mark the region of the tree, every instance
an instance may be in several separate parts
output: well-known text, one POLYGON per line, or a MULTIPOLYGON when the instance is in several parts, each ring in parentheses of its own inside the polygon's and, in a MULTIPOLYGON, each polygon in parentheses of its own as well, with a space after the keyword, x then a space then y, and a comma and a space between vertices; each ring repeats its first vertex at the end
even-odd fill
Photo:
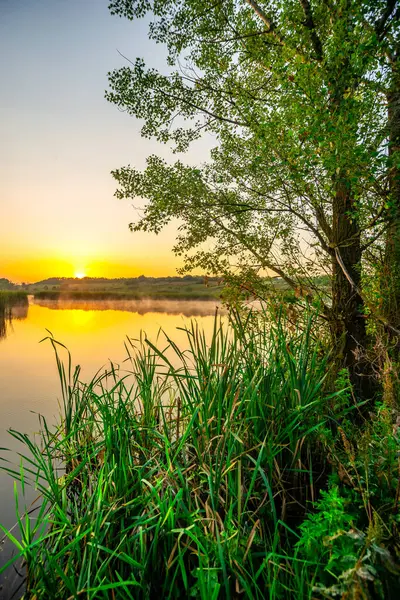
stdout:
POLYGON ((113 0, 110 5, 111 13, 134 19, 153 13, 148 33, 153 40, 167 44, 170 73, 164 75, 146 66, 141 59, 109 74, 110 89, 106 98, 144 122, 142 134, 174 145, 175 151, 183 152, 206 131, 214 135, 218 141, 207 164, 193 168, 178 161, 172 166, 156 156, 149 156, 144 173, 127 166, 113 172, 119 185, 118 198, 142 197, 148 200, 143 216, 131 229, 157 232, 175 216, 182 222, 174 251, 185 256, 187 269, 198 266, 212 273, 231 273, 239 269, 241 276, 266 270, 282 277, 300 296, 321 302, 342 364, 348 367, 359 396, 368 398, 371 392, 364 351, 367 344, 364 257, 383 238, 389 222, 394 223, 388 188, 389 159, 388 152, 387 77, 382 68, 382 49, 386 41, 398 35, 399 25, 392 2, 364 0, 272 0, 264 3, 251 0, 219 0, 206 6, 199 0, 159 0, 152 5, 146 0, 113 0), (331 277, 331 293, 316 284, 316 276, 326 272, 331 277))
POLYGON ((383 308, 386 316, 400 329, 400 60, 400 38, 399 31, 400 7, 396 0, 387 0, 381 8, 380 12, 375 12, 375 31, 381 64, 380 70, 381 80, 386 93, 388 124, 388 172, 389 190, 387 206, 388 210, 388 225, 381 281, 383 290, 385 290, 383 308), (398 27, 393 27, 394 23, 398 27))

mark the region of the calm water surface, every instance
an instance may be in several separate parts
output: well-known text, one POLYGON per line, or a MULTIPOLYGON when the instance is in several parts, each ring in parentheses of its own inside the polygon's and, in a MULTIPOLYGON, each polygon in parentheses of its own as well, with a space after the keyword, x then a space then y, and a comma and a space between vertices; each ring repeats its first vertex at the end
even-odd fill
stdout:
MULTIPOLYGON (((14 307, 12 321, 6 324, 0 337, 0 447, 12 448, 12 455, 0 450, 0 455, 16 463, 18 446, 7 431, 11 428, 31 434, 38 430, 38 413, 45 416, 50 425, 55 423, 59 414, 59 402, 61 398, 54 355, 49 341, 40 342, 50 331, 56 339, 66 345, 71 352, 73 364, 82 366, 81 379, 88 380, 102 367, 111 361, 120 365, 126 356, 124 345, 127 336, 136 339, 143 330, 149 339, 155 341, 160 327, 183 348, 187 345, 184 332, 177 329, 188 324, 194 317, 209 335, 212 330, 216 305, 215 301, 100 301, 85 303, 78 301, 31 301, 27 307, 14 307)), ((10 476, 0 472, 0 523, 9 528, 16 522, 13 495, 13 483, 10 476)), ((4 543, 2 552, 0 547, 0 566, 9 557, 10 547, 4 543)), ((0 598, 6 597, 4 583, 0 598)))

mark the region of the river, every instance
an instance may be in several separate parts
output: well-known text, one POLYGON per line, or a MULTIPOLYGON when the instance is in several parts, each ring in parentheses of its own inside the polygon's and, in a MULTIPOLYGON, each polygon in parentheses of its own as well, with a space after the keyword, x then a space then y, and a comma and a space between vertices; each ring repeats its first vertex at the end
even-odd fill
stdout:
MULTIPOLYGON (((49 425, 55 424, 60 414, 59 404, 61 397, 54 352, 49 341, 40 341, 51 334, 70 350, 73 365, 81 365, 81 380, 90 380, 101 367, 106 367, 110 360, 115 364, 120 364, 126 356, 124 344, 126 338, 137 339, 143 331, 151 341, 155 341, 161 328, 185 350, 185 333, 179 329, 188 324, 194 317, 206 332, 211 335, 216 307, 216 301, 146 300, 136 301, 122 300, 86 302, 78 301, 36 301, 31 297, 27 306, 15 306, 12 311, 12 319, 2 324, 0 336, 0 448, 9 448, 11 452, 0 450, 0 456, 18 464, 18 444, 7 431, 11 428, 32 435, 38 430, 38 413, 46 418, 49 425)), ((0 523, 9 529, 16 522, 13 481, 10 475, 0 471, 0 523)), ((0 566, 8 560, 13 550, 10 542, 0 544, 0 566)), ((9 579, 2 583, 0 578, 0 598, 7 598, 11 587, 9 579)), ((26 500, 28 504, 34 497, 34 490, 26 492, 26 500)))

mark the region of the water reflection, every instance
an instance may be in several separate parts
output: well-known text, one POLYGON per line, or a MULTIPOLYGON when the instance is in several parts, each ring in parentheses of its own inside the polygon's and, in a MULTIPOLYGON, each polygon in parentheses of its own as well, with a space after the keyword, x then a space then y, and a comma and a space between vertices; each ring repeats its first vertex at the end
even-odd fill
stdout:
MULTIPOLYGON (((13 320, 23 320, 27 318, 30 304, 53 310, 78 311, 92 312, 97 311, 114 311, 135 313, 142 316, 152 313, 161 313, 167 315, 180 315, 184 317, 202 317, 215 315, 217 309, 220 315, 226 311, 216 300, 176 300, 145 298, 139 300, 131 299, 86 300, 78 299, 41 299, 32 297, 16 298, 11 297, 0 303, 0 340, 6 338, 13 330, 12 324, 13 320)), ((83 326, 90 318, 89 314, 86 319, 81 312, 77 312, 76 317, 83 326)))
MULTIPOLYGON (((110 363, 123 369, 127 368, 125 343, 127 337, 132 340, 138 339, 144 331, 150 341, 156 343, 158 339, 162 349, 166 347, 165 337, 159 333, 161 328, 184 351, 188 346, 187 336, 183 330, 193 316, 210 339, 214 326, 214 318, 217 302, 208 300, 104 300, 85 302, 81 300, 36 300, 30 296, 30 303, 15 303, 1 314, 0 322, 4 337, 0 345, 0 448, 11 448, 12 452, 0 455, 10 460, 12 465, 19 464, 17 453, 22 447, 5 431, 10 428, 33 435, 38 429, 38 413, 45 416, 50 427, 59 422, 61 396, 56 362, 51 344, 47 342, 39 343, 51 331, 55 338, 64 344, 71 353, 73 366, 79 364, 82 369, 82 380, 89 381, 102 366, 108 367, 110 363)), ((6 473, 0 471, 0 524, 11 528, 15 522, 15 503, 12 480, 6 473)), ((0 532, 0 567, 11 557, 12 545, 2 546, 0 532)), ((27 487, 25 500, 28 506, 37 494, 27 487)), ((60 347, 60 358, 67 364, 67 351, 60 347)), ((11 586, 10 578, 1 590, 2 581, 0 576, 0 599, 7 586, 11 586)), ((19 510, 23 511, 22 499, 19 510)))
POLYGON ((20 320, 27 319, 29 307, 28 297, 12 299, 12 297, 0 302, 0 340, 6 337, 12 328, 12 320, 20 320))
MULTIPOLYGON (((218 304, 216 300, 173 300, 146 298, 138 300, 132 299, 92 300, 70 299, 57 299, 53 300, 36 298, 32 301, 35 305, 55 310, 106 311, 110 310, 115 311, 132 312, 142 316, 148 313, 162 313, 168 315, 181 315, 185 317, 208 316, 214 315, 218 304)), ((218 305, 218 312, 224 312, 222 307, 218 305)))

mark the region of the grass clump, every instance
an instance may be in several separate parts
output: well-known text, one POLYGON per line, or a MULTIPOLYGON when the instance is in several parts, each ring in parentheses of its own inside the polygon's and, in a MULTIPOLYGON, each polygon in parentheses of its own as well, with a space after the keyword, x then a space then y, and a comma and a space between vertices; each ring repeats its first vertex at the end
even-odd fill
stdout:
POLYGON ((0 310, 11 306, 17 303, 27 303, 28 299, 27 292, 22 291, 4 290, 0 290, 0 310))
POLYGON ((250 314, 246 317, 233 316, 229 328, 217 319, 210 341, 194 322, 186 331, 188 350, 182 351, 170 337, 160 335, 157 346, 142 338, 135 347, 127 342, 127 361, 122 369, 111 368, 85 385, 80 380, 78 368, 72 373, 70 357, 66 365, 60 360, 61 345, 53 339, 63 392, 63 420, 52 430, 43 419, 40 442, 13 430, 12 435, 26 446, 23 469, 5 468, 25 486, 30 480, 41 493, 41 507, 33 520, 26 516, 19 519, 20 541, 11 536, 27 566, 26 599, 119 598, 199 598, 206 600, 221 598, 398 598, 396 551, 398 527, 398 485, 389 475, 398 469, 398 438, 389 415, 380 409, 364 428, 353 426, 354 406, 348 389, 327 390, 327 355, 312 337, 312 322, 290 335, 283 321, 268 325, 250 314))
POLYGON ((28 306, 28 297, 27 292, 10 290, 0 290, 0 339, 6 336, 7 332, 7 326, 16 315, 15 310, 17 307, 21 307, 26 310, 28 306))

